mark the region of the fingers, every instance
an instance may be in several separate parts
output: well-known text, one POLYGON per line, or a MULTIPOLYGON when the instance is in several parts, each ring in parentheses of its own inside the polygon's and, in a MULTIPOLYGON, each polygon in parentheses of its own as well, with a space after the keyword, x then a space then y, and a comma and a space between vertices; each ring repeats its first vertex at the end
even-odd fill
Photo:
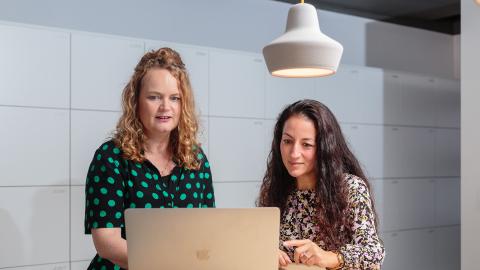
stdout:
MULTIPOLYGON (((294 262, 299 263, 301 263, 303 259, 304 261, 308 260, 308 258, 300 258, 301 255, 309 249, 309 244, 312 244, 311 240, 307 239, 302 239, 304 240, 294 240, 284 241, 283 244, 286 247, 296 247, 294 254, 294 262)), ((306 255, 302 256, 305 257, 305 256, 306 255)))
POLYGON ((286 266, 287 264, 284 258, 280 253, 279 256, 279 265, 282 266, 286 266))
POLYGON ((300 254, 302 253, 297 253, 296 249, 294 252, 294 262, 296 263, 300 263, 300 254))
POLYGON ((311 250, 311 243, 312 242, 299 246, 295 249, 294 254, 294 261, 297 263, 303 263, 303 262, 308 260, 312 255, 313 254, 311 250))
POLYGON ((310 260, 313 256, 308 250, 304 252, 298 252, 299 256, 299 262, 301 263, 305 263, 310 260))
POLYGON ((315 265, 315 257, 313 256, 311 257, 305 262, 304 263, 309 266, 315 265))
POLYGON ((310 243, 311 243, 311 240, 307 239, 302 239, 304 240, 294 240, 284 241, 283 244, 284 246, 289 247, 296 247, 310 243))
POLYGON ((311 255, 307 252, 309 251, 305 252, 300 253, 300 254, 299 258, 301 263, 305 263, 309 260, 311 259, 311 255))
POLYGON ((284 258, 287 264, 292 263, 291 259, 289 257, 286 253, 282 251, 282 255, 284 258))
POLYGON ((279 251, 279 262, 280 266, 286 266, 290 263, 292 263, 288 255, 284 252, 280 250, 279 251))
MULTIPOLYGON (((295 253, 301 254, 300 255, 308 252, 309 255, 313 254, 312 245, 311 243, 308 243, 301 246, 299 246, 295 249, 295 253)), ((307 255, 306 253, 305 255, 307 255)))
POLYGON ((306 261, 308 258, 306 253, 305 246, 302 246, 303 249, 300 249, 300 247, 296 249, 295 248, 294 255, 294 262, 297 263, 302 263, 302 261, 306 261))

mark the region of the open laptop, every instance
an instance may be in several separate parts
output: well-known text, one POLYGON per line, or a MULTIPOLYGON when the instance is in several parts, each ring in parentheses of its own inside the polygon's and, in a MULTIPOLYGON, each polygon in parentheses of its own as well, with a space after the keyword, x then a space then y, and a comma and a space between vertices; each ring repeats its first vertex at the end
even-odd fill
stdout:
POLYGON ((219 208, 193 209, 178 208, 174 209, 127 209, 125 213, 129 270, 278 270, 279 225, 280 215, 278 208, 224 209, 219 208))

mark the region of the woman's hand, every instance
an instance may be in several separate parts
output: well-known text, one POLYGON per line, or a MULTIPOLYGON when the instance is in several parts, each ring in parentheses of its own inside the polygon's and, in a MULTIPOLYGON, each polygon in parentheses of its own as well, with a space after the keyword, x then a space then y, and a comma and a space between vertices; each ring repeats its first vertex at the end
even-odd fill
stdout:
POLYGON ((283 251, 279 249, 278 252, 279 265, 282 267, 286 267, 289 263, 292 263, 288 255, 283 251))
POLYGON ((294 240, 286 241, 282 244, 286 247, 295 247, 294 258, 295 263, 302 263, 310 266, 312 265, 316 265, 320 267, 331 268, 338 266, 339 262, 336 253, 324 250, 312 241, 307 239, 301 240, 294 240))

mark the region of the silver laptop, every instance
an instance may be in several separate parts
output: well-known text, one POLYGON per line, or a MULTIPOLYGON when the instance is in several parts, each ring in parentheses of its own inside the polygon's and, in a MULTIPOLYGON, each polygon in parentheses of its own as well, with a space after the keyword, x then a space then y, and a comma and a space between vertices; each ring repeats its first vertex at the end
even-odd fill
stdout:
POLYGON ((218 209, 193 209, 177 208, 175 209, 127 209, 125 213, 128 254, 128 266, 130 270, 250 270, 278 270, 279 221, 280 217, 278 208, 218 209))

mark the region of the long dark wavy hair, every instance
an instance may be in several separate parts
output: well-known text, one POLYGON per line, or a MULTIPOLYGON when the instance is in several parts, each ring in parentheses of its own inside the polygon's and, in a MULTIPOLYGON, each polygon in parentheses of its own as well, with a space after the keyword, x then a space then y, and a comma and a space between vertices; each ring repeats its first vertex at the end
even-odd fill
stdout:
POLYGON ((317 101, 305 99, 295 102, 284 109, 280 114, 275 125, 273 139, 267 163, 267 169, 261 187, 257 205, 264 207, 279 207, 282 214, 285 210, 287 198, 296 188, 295 178, 290 175, 282 161, 280 146, 283 130, 285 123, 290 117, 301 115, 312 121, 316 130, 316 164, 317 180, 315 189, 318 200, 316 221, 321 231, 320 239, 331 249, 337 249, 344 244, 343 239, 352 237, 351 222, 345 211, 348 205, 348 188, 345 179, 346 173, 358 176, 363 179, 370 192, 370 187, 367 179, 360 166, 358 161, 350 150, 334 115, 325 105, 317 101), (340 232, 339 228, 344 228, 344 232, 340 232))

